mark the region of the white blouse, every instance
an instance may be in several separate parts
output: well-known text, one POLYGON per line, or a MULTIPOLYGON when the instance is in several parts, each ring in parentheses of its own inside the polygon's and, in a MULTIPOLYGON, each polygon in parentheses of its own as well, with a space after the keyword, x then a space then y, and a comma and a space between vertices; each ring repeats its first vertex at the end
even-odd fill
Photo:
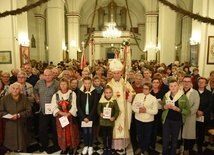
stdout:
POLYGON ((59 100, 63 100, 61 99, 67 100, 69 97, 71 92, 72 94, 72 99, 71 104, 72 106, 70 110, 69 111, 72 115, 76 117, 77 115, 76 99, 76 93, 70 90, 68 90, 68 92, 64 94, 59 90, 59 91, 53 95, 51 103, 51 107, 54 118, 55 117, 57 116, 59 111, 57 102, 58 102, 56 98, 56 94, 58 93, 59 95, 59 100))
POLYGON ((137 93, 135 97, 132 104, 132 109, 135 113, 135 118, 140 121, 143 122, 150 122, 154 121, 154 115, 156 115, 158 111, 158 104, 157 100, 154 96, 150 94, 146 95, 142 93, 137 93), (140 107, 145 107, 146 109, 146 113, 140 113, 139 110, 140 107))

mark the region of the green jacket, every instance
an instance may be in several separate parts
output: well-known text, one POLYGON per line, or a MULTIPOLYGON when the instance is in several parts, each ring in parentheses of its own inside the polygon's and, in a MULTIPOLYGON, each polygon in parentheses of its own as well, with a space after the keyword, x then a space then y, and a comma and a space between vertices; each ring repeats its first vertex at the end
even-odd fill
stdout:
MULTIPOLYGON (((182 115, 182 119, 183 125, 186 121, 186 116, 191 114, 190 106, 189 105, 189 101, 186 95, 184 93, 178 100, 178 105, 180 109, 180 111, 182 115)), ((164 109, 162 115, 162 123, 164 124, 169 110, 164 109)), ((163 99, 163 108, 166 103, 166 94, 163 99)))
MULTIPOLYGON (((103 113, 103 108, 106 107, 106 106, 108 102, 100 102, 98 103, 98 107, 97 111, 98 109, 99 120, 99 124, 102 126, 112 126, 113 128, 114 124, 114 121, 110 121, 109 119, 105 119, 101 117, 100 116, 101 113, 103 113)), ((112 108, 111 115, 111 117, 114 117, 115 119, 116 120, 119 114, 119 109, 118 104, 116 100, 115 101, 114 99, 112 103, 110 100, 108 108, 112 108)))

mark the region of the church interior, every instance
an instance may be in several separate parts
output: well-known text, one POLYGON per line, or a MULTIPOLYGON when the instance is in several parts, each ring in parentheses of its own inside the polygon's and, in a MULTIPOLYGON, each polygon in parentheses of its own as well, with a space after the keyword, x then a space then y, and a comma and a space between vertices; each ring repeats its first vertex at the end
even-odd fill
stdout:
MULTIPOLYGON (((113 59, 119 53, 123 52, 122 43, 127 42, 130 44, 131 60, 144 61, 154 61, 158 63, 164 63, 168 65, 176 61, 180 63, 190 63, 191 69, 198 68, 201 76, 208 77, 214 66, 214 0, 0 0, 0 70, 9 71, 14 68, 19 68, 33 60, 39 62, 53 63, 55 66, 61 61, 67 63, 72 60, 76 60, 80 62, 83 52, 89 64, 92 67, 95 60, 106 60, 113 59), (115 32, 111 34, 111 30, 115 32)), ((202 148, 207 151, 208 155, 214 154, 214 147, 208 143, 208 137, 206 137, 206 142, 202 148)), ((102 154, 102 144, 97 141, 94 145, 95 154, 102 154)), ((159 137, 157 144, 157 149, 153 152, 155 155, 161 153, 162 142, 159 137)), ((127 148, 127 155, 133 155, 132 145, 127 148)), ((81 149, 83 144, 78 147, 76 154, 81 154, 81 149)), ((32 145, 33 149, 38 145, 36 141, 32 145)), ((38 154, 38 150, 34 149, 32 153, 38 154)))

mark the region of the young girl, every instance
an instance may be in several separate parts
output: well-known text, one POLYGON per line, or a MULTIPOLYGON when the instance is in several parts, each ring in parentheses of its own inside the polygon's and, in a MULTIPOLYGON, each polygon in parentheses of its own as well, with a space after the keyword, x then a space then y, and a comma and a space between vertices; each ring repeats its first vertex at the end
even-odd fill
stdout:
POLYGON ((103 140, 104 150, 103 155, 112 155, 111 148, 112 142, 113 128, 115 119, 118 117, 119 112, 119 108, 116 100, 112 97, 113 95, 113 91, 111 87, 110 86, 106 86, 104 90, 104 94, 101 98, 98 105, 98 113, 100 117, 99 123, 102 128, 103 136, 103 140), (107 118, 105 114, 107 109, 108 110, 111 112, 111 115, 108 117, 107 118), (110 110, 108 109, 109 107, 110 109, 110 110))
POLYGON ((92 84, 92 81, 90 77, 84 77, 83 80, 83 84, 79 91, 77 95, 77 105, 78 115, 80 119, 82 126, 81 125, 83 134, 84 142, 85 147, 83 149, 82 154, 85 155, 88 153, 88 155, 92 155, 93 153, 93 146, 92 148, 93 142, 93 137, 94 121, 97 113, 96 109, 97 111, 98 96, 96 91, 92 84), (89 126, 87 123, 91 123, 93 124, 89 126), (88 126, 89 127, 85 127, 86 123, 88 126))

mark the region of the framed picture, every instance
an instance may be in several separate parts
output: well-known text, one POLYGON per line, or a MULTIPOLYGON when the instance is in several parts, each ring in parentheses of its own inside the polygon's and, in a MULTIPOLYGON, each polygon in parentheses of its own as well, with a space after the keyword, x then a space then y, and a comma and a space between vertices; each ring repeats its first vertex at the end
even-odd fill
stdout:
POLYGON ((12 62, 11 51, 0 51, 0 64, 11 64, 12 62))
POLYGON ((21 65, 22 67, 25 63, 26 64, 30 63, 30 56, 29 47, 27 46, 21 46, 20 44, 20 59, 21 65))
POLYGON ((208 39, 208 44, 207 59, 207 64, 214 64, 214 36, 209 36, 208 39))
POLYGON ((191 66, 193 66, 197 67, 198 65, 199 50, 199 44, 195 44, 197 45, 191 45, 190 48, 190 62, 191 66))

